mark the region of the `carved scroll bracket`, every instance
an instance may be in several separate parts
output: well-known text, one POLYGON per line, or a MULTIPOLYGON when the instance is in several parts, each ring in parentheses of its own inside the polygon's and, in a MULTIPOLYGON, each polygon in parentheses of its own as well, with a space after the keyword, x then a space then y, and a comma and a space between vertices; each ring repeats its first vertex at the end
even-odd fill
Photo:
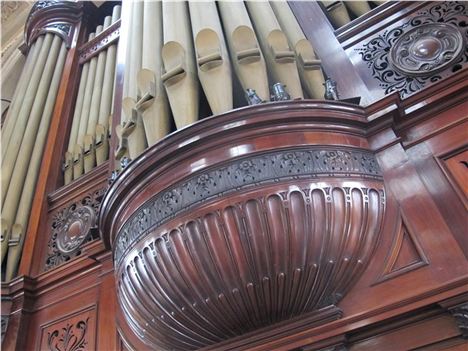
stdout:
POLYGON ((80 21, 84 13, 83 8, 84 6, 82 2, 73 2, 52 0, 54 1, 38 1, 32 8, 25 25, 25 40, 28 47, 33 43, 36 38, 42 34, 49 32, 54 33, 62 37, 68 48, 70 47, 75 31, 76 24, 80 21))

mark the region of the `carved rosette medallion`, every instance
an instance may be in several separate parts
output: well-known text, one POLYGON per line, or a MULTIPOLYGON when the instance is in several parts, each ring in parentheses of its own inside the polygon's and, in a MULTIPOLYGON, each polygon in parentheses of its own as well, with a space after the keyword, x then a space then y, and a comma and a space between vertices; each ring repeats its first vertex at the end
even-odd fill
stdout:
POLYGON ((105 191, 105 187, 88 195, 79 201, 59 210, 52 216, 53 220, 51 225, 52 231, 48 244, 48 250, 45 265, 45 270, 51 269, 81 254, 81 248, 88 242, 94 240, 97 236, 95 230, 97 213, 99 212, 102 197, 105 191))
POLYGON ((440 71, 459 58, 463 51, 463 37, 458 29, 450 25, 441 23, 433 23, 424 25, 414 28, 403 35, 398 39, 392 47, 390 53, 390 61, 396 69, 405 74, 419 76, 429 75, 440 71))
POLYGON ((59 228, 56 241, 57 243, 57 249, 64 254, 70 254, 78 250, 81 245, 85 242, 92 228, 95 224, 96 217, 92 208, 88 206, 78 207, 75 211, 70 212, 69 215, 59 228))
POLYGON ((466 19, 468 15, 468 7, 466 2, 456 1, 446 1, 442 2, 431 3, 423 10, 415 14, 406 22, 386 29, 374 36, 360 48, 356 48, 382 89, 388 94, 395 91, 399 91, 401 98, 406 97, 440 80, 448 77, 463 68, 468 62, 468 28, 466 24, 466 19))

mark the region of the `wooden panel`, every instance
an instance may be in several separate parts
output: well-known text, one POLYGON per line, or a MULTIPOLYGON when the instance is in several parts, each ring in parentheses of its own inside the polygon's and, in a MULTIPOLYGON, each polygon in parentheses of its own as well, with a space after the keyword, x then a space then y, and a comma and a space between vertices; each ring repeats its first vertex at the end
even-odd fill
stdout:
POLYGON ((448 315, 441 315, 410 325, 406 325, 396 330, 394 330, 374 336, 360 342, 355 343, 350 347, 350 351, 373 351, 377 350, 382 351, 408 350, 417 348, 447 339, 458 336, 460 333, 452 317, 448 315))
POLYGON ((96 311, 94 306, 88 309, 83 310, 71 315, 64 316, 57 320, 41 326, 41 333, 40 350, 83 350, 87 349, 91 350, 95 349, 96 329, 96 311))

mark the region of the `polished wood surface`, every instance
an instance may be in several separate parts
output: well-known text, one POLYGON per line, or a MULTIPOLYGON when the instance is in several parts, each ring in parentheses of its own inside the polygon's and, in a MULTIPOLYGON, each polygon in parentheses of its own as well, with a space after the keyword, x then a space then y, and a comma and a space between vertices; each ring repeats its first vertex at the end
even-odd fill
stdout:
MULTIPOLYGON (((243 325, 235 331, 248 333, 201 348, 205 350, 408 350, 466 350, 466 315, 468 296, 468 241, 466 237, 467 182, 466 123, 468 115, 467 68, 462 65, 449 74, 405 96, 396 91, 387 95, 356 49, 390 29, 395 28, 437 4, 430 2, 387 3, 335 31, 317 3, 290 2, 301 27, 320 57, 325 74, 337 81, 341 98, 361 96, 361 107, 341 103, 307 100, 257 105, 200 121, 161 140, 128 165, 109 188, 102 204, 102 194, 108 187, 108 179, 116 166, 112 159, 63 188, 60 169, 78 86, 79 51, 90 29, 99 21, 100 12, 89 1, 76 6, 83 12, 64 15, 48 10, 32 18, 26 36, 31 38, 59 18, 73 19, 75 25, 39 178, 18 277, 9 282, 2 282, 1 293, 3 350, 69 350, 74 344, 84 350, 152 350, 137 335, 129 323, 128 307, 116 293, 121 289, 122 273, 127 266, 127 296, 133 299, 130 308, 141 309, 157 300, 150 297, 160 291, 171 294, 182 287, 181 280, 172 280, 165 290, 152 290, 138 286, 138 280, 165 269, 187 280, 191 295, 203 290, 229 294, 223 286, 236 287, 236 272, 248 272, 249 267, 271 268, 275 258, 280 263, 304 260, 306 235, 289 237, 295 248, 288 253, 279 249, 284 236, 273 228, 283 227, 283 233, 309 233, 310 222, 300 220, 312 214, 303 209, 314 203, 313 189, 324 186, 385 189, 385 215, 382 219, 382 229, 361 272, 351 274, 343 264, 334 277, 348 277, 346 290, 342 279, 330 280, 335 285, 322 291, 344 293, 329 307, 309 310, 306 314, 272 324, 281 313, 267 315, 265 305, 253 304, 251 311, 228 307, 215 293, 217 311, 205 309, 210 315, 221 311, 224 318, 215 327, 227 329, 245 318, 247 324, 256 320, 255 311, 271 317, 257 323, 258 329, 243 325), (274 153, 293 148, 314 148, 321 145, 362 150, 375 155, 381 174, 379 179, 356 174, 352 177, 293 178, 272 184, 255 183, 203 201, 148 230, 148 241, 137 241, 118 266, 111 250, 113 238, 141 206, 185 180, 228 164, 230 160, 274 153), (102 210, 99 225, 103 238, 98 237, 97 228, 78 254, 46 270, 47 254, 56 223, 63 213, 91 203, 102 210), (243 238, 239 228, 251 227, 255 233, 270 233, 279 239, 270 251, 263 235, 251 235, 246 240, 256 252, 245 265, 236 265, 228 260, 243 252, 233 250, 243 246, 226 245, 222 234, 240 232, 230 238, 243 238), (148 263, 155 270, 145 271, 137 254, 148 255, 147 245, 154 241, 159 245, 148 263), (139 295, 128 289, 136 286, 147 295, 139 295), (215 279, 203 279, 211 273, 215 279), (165 232, 167 241, 160 244, 165 232), (235 224, 239 216, 243 225, 235 224)), ((115 127, 120 117, 125 55, 119 54, 113 119, 115 127)), ((283 304, 285 315, 291 316, 301 308, 283 304)), ((188 322, 187 316, 177 310, 171 321, 188 322)), ((125 18, 128 2, 124 2, 121 37, 126 38, 125 18)), ((166 343, 176 332, 162 334, 158 341, 166 343)), ((345 258, 348 246, 341 246, 335 256, 345 258)), ((206 327, 203 322, 189 328, 190 334, 206 327)), ((113 129, 110 154, 116 150, 117 140, 113 129)), ((347 207, 332 200, 338 215, 347 207)), ((301 303, 305 289, 301 287, 294 302, 301 303)), ((259 297, 275 290, 261 288, 256 289, 259 297)), ((125 53, 126 42, 119 39, 119 53, 125 53)), ((354 238, 352 220, 346 237, 354 238)), ((338 189, 335 200, 347 194, 338 189)), ((247 275, 262 277, 263 270, 247 275)), ((294 285, 290 285, 290 296, 295 295, 294 285)), ((375 206, 366 210, 375 213, 375 206)))

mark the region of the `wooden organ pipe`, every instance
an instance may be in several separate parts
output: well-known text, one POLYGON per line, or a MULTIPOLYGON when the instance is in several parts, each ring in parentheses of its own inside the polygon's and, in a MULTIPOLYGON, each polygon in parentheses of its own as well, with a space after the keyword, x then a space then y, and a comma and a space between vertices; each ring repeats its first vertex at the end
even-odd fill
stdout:
MULTIPOLYGON (((82 110, 81 111, 77 139, 73 153, 73 179, 76 179, 82 175, 84 170, 83 148, 84 138, 87 128, 88 120, 91 110, 92 89, 94 85, 95 75, 96 73, 97 57, 93 57, 90 62, 89 66, 88 75, 86 82, 84 94, 82 110)), ((96 29, 96 33, 91 33, 89 40, 91 40, 102 31, 102 27, 100 24, 96 29)))
MULTIPOLYGON (((104 50, 99 52, 96 65, 96 69, 94 82, 92 90, 92 95, 91 99, 90 112, 87 123, 86 134, 83 139, 83 149, 84 171, 86 173, 93 169, 96 163, 95 146, 95 133, 99 118, 99 111, 103 85, 105 64, 106 64, 107 51, 104 50)), ((112 20, 111 16, 105 17, 102 29, 103 30, 110 26, 112 20)))
POLYGON ((310 98, 324 99, 324 78, 321 69, 321 61, 317 59, 311 43, 306 38, 287 2, 275 1, 270 3, 274 11, 283 31, 286 35, 290 45, 294 50, 296 54, 298 69, 302 84, 310 98))
MULTIPOLYGON (((22 141, 25 134, 27 125, 31 114, 36 115, 41 111, 45 100, 48 85, 50 81, 52 73, 49 69, 53 58, 49 57, 50 50, 54 36, 53 34, 47 33, 45 36, 38 59, 35 65, 33 73, 21 107, 17 119, 14 130, 11 137, 11 142, 7 147, 7 151, 2 161, 2 170, 1 189, 8 189, 22 141)), ((2 192, 2 205, 4 205, 4 200, 3 196, 4 192, 2 192)), ((6 211, 4 206, 2 214, 6 211)))
MULTIPOLYGON (((125 64, 129 64, 128 83, 128 91, 122 102, 124 119, 119 133, 122 141, 122 150, 128 149, 128 156, 132 159, 136 158, 147 146, 143 122, 141 114, 136 111, 136 103, 139 97, 139 93, 137 83, 137 75, 141 68, 143 39, 143 17, 144 3, 140 1, 133 2, 132 16, 129 34, 129 44, 126 49, 131 51, 131 60, 125 64)), ((118 159, 120 153, 118 150, 118 159)))
POLYGON ((265 56, 269 73, 272 79, 272 83, 281 83, 285 85, 288 92, 292 98, 303 98, 302 90, 294 53, 288 45, 288 41, 280 26, 272 9, 268 2, 261 2, 247 1, 246 3, 261 45, 263 53, 265 56))
POLYGON ((345 4, 341 1, 322 1, 322 3, 326 8, 330 19, 334 27, 338 28, 350 22, 350 18, 347 10, 345 4))
MULTIPOLYGON (((108 138, 109 130, 109 119, 111 118, 112 110, 111 106, 113 98, 112 98, 115 81, 115 73, 116 59, 117 45, 113 44, 107 48, 107 53, 103 81, 103 85, 99 111, 98 124, 96 125, 95 136, 96 165, 100 165, 108 158, 109 142, 108 138)), ((121 5, 114 6, 111 19, 111 23, 113 23, 120 19, 121 9, 121 5)))
MULTIPOLYGON (((12 116, 17 116, 23 100, 33 68, 40 50, 39 49, 36 41, 31 46, 24 66, 13 96, 11 102, 2 131, 1 145, 2 147, 2 159, 5 155, 6 149, 11 137, 17 118, 12 116)), ((38 41, 43 40, 42 36, 38 41)))
POLYGON ((168 97, 177 128, 179 129, 194 122, 198 119, 199 105, 199 97, 197 72, 195 63, 195 59, 187 5, 185 2, 179 2, 163 1, 162 5, 163 9, 164 41, 164 45, 162 49, 162 56, 164 71, 162 78, 168 97))
POLYGON ((137 81, 141 97, 135 107, 141 114, 147 140, 149 147, 169 133, 170 125, 170 112, 166 93, 162 81, 162 65, 161 52, 163 41, 163 34, 162 3, 149 0, 145 0, 144 4, 143 21, 143 32, 142 69, 138 72, 137 81))
POLYGON ((345 3, 347 8, 356 16, 358 17, 363 15, 371 10, 371 9, 367 1, 348 1, 345 3))
POLYGON ((21 177, 25 177, 14 222, 12 227, 8 245, 8 254, 6 270, 6 280, 11 280, 16 274, 20 258, 26 230, 33 199, 35 192, 35 188, 40 169, 42 157, 46 142, 49 128, 60 84, 67 53, 66 44, 58 37, 54 37, 54 45, 57 39, 60 41, 60 48, 58 56, 55 61, 53 76, 48 90, 48 94, 40 120, 39 128, 34 140, 34 147, 32 153, 20 167, 15 167, 15 176, 21 172, 21 177))
MULTIPOLYGON (((57 69, 64 66, 58 62, 62 44, 62 39, 58 36, 48 33, 45 37, 40 56, 48 49, 46 53, 47 58, 44 65, 38 65, 37 69, 41 68, 42 74, 36 89, 36 93, 32 96, 33 104, 27 118, 27 125, 24 130, 23 136, 17 139, 20 145, 14 161, 14 167, 2 169, 2 184, 3 188, 6 193, 2 210, 2 237, 1 258, 3 263, 7 250, 7 245, 18 208, 20 197, 24 189, 25 179, 30 172, 29 167, 32 158, 32 154, 37 153, 36 136, 43 132, 47 135, 48 125, 43 125, 42 120, 47 118, 43 113, 49 109, 51 115, 55 99, 55 94, 53 94, 53 102, 50 97, 53 92, 50 87, 54 83, 53 79, 60 80, 62 70, 57 69), (42 126, 46 131, 40 130, 42 126), (9 173, 3 174, 4 170, 9 173), (15 177, 11 177, 13 173, 15 177)), ((35 187, 25 190, 33 195, 35 187)), ((39 153, 38 156, 40 161, 43 153, 39 153)))
POLYGON ((235 71, 244 91, 247 89, 253 89, 262 100, 269 101, 269 91, 267 74, 265 61, 247 11, 243 2, 226 2, 222 1, 218 3, 224 29, 226 34, 226 39, 235 71))
POLYGON ((195 50, 197 62, 198 76, 213 114, 219 114, 233 109, 233 99, 231 71, 229 57, 215 1, 200 2, 194 1, 189 1, 190 17, 195 50))

